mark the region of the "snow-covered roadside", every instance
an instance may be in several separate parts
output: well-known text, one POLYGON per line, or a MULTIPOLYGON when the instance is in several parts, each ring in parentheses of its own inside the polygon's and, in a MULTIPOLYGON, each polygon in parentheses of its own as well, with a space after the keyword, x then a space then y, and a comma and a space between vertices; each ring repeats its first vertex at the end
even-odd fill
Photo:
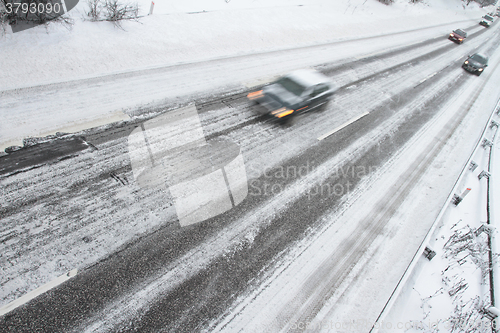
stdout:
MULTIPOLYGON (((200 61, 217 58, 304 46, 362 37, 380 35, 478 18, 487 11, 471 4, 466 10, 461 9, 459 0, 430 6, 412 5, 402 0, 391 6, 386 6, 374 0, 327 1, 321 0, 304 0, 302 7, 295 4, 284 7, 259 8, 262 4, 248 0, 239 2, 247 4, 247 8, 239 9, 230 2, 227 9, 197 14, 182 13, 162 14, 170 11, 159 4, 154 15, 141 18, 140 23, 124 22, 122 31, 106 22, 94 23, 82 20, 87 5, 84 0, 70 12, 76 23, 71 31, 52 25, 47 34, 43 26, 15 34, 6 35, 0 39, 0 51, 2 58, 0 77, 0 90, 72 80, 132 70, 200 61)), ((143 8, 148 8, 149 1, 143 0, 139 2, 143 8)), ((207 7, 198 1, 199 9, 207 7)), ((278 6, 283 2, 274 0, 278 6)))
MULTIPOLYGON (((476 165, 466 164, 453 193, 460 195, 467 193, 457 207, 450 201, 446 202, 441 216, 436 222, 436 228, 422 244, 437 253, 430 261, 422 255, 416 257, 403 280, 403 284, 399 286, 374 328, 373 332, 394 332, 395 327, 401 332, 486 332, 491 325, 491 320, 484 316, 483 309, 491 305, 488 247, 488 227, 481 227, 488 221, 487 208, 487 177, 479 177, 482 171, 489 171, 489 147, 480 139, 471 159, 476 165)), ((485 124, 484 138, 490 141, 498 141, 497 126, 492 126, 488 120, 485 124)), ((499 123, 498 103, 491 119, 499 123)), ((498 192, 499 184, 490 181, 493 191, 498 192)), ((475 109, 488 107, 483 102, 474 106, 475 109)), ((498 93, 489 95, 488 99, 498 98, 498 93)), ((495 164, 492 169, 498 169, 499 165, 495 164)), ((498 236, 498 230, 493 230, 494 234, 498 236)), ((498 268, 498 258, 494 262, 498 268)), ((495 208, 490 201, 490 208, 495 208)), ((490 102, 489 109, 493 108, 490 102)))
MULTIPOLYGON (((457 189, 459 195, 468 188, 472 189, 457 207, 451 203, 447 203, 448 208, 435 235, 430 241, 429 248, 435 251, 436 255, 430 262, 422 256, 419 265, 404 292, 393 307, 392 313, 379 323, 382 332, 388 330, 387 323, 404 323, 405 332, 431 331, 464 332, 486 331, 492 322, 480 312, 490 304, 489 266, 487 229, 480 229, 487 220, 487 179, 478 177, 483 170, 488 170, 488 162, 489 148, 483 149, 481 146, 472 159, 478 165, 474 170, 466 169, 465 176, 457 189)), ((494 128, 487 131, 486 138, 491 140, 497 130, 494 128)))
MULTIPOLYGON (((500 253, 500 235, 499 231, 500 227, 500 211, 498 207, 500 207, 500 188, 498 179, 500 175, 500 136, 497 130, 497 134, 491 150, 489 170, 490 174, 489 179, 491 186, 489 186, 489 214, 490 222, 495 231, 491 235, 491 253, 500 253)), ((498 308, 500 304, 500 266, 498 263, 492 267, 493 281, 493 300, 492 305, 498 308)), ((497 112, 497 115, 500 116, 500 108, 497 112)), ((496 321, 498 328, 498 317, 496 321)), ((498 120, 496 124, 500 124, 498 120)), ((495 126, 492 122, 491 126, 495 126)))

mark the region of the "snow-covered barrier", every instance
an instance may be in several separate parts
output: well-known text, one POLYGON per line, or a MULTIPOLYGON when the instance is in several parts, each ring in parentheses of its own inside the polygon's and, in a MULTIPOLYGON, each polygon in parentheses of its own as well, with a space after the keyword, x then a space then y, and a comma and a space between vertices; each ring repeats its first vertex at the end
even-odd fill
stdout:
MULTIPOLYGON (((490 126, 492 128, 496 128, 495 139, 490 151, 489 175, 488 179, 489 185, 488 191, 489 199, 488 205, 490 225, 492 227, 491 238, 491 253, 500 253, 500 216, 498 210, 500 203, 500 188, 499 184, 500 166, 500 136, 498 132, 499 125, 497 121, 491 119, 490 126)), ((492 263, 492 290, 493 300, 492 305, 495 309, 489 309, 491 314, 493 314, 492 319, 497 323, 496 328, 498 331, 498 317, 500 313, 498 310, 500 307, 500 268, 498 263, 492 263)), ((496 107, 495 113, 500 116, 500 100, 496 107)))

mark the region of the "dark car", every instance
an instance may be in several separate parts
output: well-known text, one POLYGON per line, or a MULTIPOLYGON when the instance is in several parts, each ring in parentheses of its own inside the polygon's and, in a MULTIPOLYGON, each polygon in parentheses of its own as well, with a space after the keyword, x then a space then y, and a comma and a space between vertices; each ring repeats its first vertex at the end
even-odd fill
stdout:
POLYGON ((492 16, 488 15, 484 15, 482 18, 482 19, 479 24, 484 26, 486 27, 490 27, 494 20, 494 18, 492 16))
POLYGON ((448 38, 449 39, 459 44, 463 43, 464 39, 467 37, 467 33, 464 31, 460 29, 458 29, 451 32, 448 38))
POLYGON ((475 54, 471 55, 465 60, 465 61, 462 66, 464 69, 479 76, 484 70, 488 65, 488 58, 485 56, 478 53, 475 54))
POLYGON ((298 70, 289 74, 266 86, 261 90, 247 94, 249 99, 262 105, 265 113, 279 119, 289 118, 298 113, 308 111, 317 108, 326 104, 337 89, 337 88, 329 78, 318 72, 311 70, 298 70))

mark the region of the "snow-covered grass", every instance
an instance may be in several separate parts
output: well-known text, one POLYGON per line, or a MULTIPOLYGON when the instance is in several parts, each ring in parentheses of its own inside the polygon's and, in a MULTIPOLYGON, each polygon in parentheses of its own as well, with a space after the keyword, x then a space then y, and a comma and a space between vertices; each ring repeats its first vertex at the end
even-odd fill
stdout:
MULTIPOLYGON (((247 0, 237 2, 211 1, 206 4, 202 1, 193 1, 184 5, 158 2, 154 15, 144 17, 138 22, 124 22, 122 30, 107 22, 96 23, 83 20, 87 6, 85 0, 69 13, 76 20, 73 29, 69 31, 60 26, 40 27, 4 36, 0 41, 0 50, 3 57, 0 79, 0 91, 20 87, 139 69, 183 63, 315 44, 366 36, 380 35, 479 17, 484 11, 472 6, 465 11, 457 6, 461 1, 455 0, 448 6, 409 5, 401 1, 392 6, 386 6, 375 0, 325 1, 317 0, 286 2, 277 0, 266 2, 265 8, 262 1, 256 2, 247 0), (183 11, 203 11, 206 7, 208 12, 192 14, 183 11), (172 10, 172 5, 183 10, 172 10)), ((142 8, 148 7, 148 1, 141 1, 142 8)))

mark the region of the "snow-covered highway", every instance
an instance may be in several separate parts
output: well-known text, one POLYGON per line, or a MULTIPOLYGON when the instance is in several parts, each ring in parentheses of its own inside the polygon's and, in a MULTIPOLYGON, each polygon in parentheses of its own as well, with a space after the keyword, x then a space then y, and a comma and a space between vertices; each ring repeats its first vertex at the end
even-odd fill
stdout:
POLYGON ((500 95, 499 23, 486 30, 472 20, 459 23, 470 35, 462 46, 446 40, 451 24, 397 34, 126 73, 62 83, 2 90, 0 96, 14 116, 24 109, 36 119, 49 112, 48 107, 66 111, 70 105, 85 112, 99 107, 96 116, 124 109, 132 119, 78 132, 0 157, 0 184, 2 191, 0 241, 2 275, 0 300, 5 304, 75 268, 79 273, 63 284, 2 316, 0 330, 8 332, 203 331, 254 332, 305 331, 310 324, 325 330, 334 323, 358 323, 353 331, 368 332, 443 204, 500 95), (128 135, 146 121, 194 102, 206 139, 228 138, 240 147, 247 173, 249 195, 243 202, 227 212, 197 224, 180 227, 168 188, 142 188, 135 182, 128 152, 128 135), (269 78, 299 67, 312 67, 333 79, 340 88, 324 110, 301 114, 291 126, 282 126, 261 115, 245 96, 269 78), (460 67, 467 55, 478 51, 490 55, 490 65, 479 78, 460 67), (22 97, 27 92, 37 97, 27 101, 22 97), (255 71, 268 73, 268 77, 256 77, 255 71), (324 136, 346 123, 350 124, 328 136, 324 136), (82 93, 94 97, 79 99, 82 93), (206 90, 217 85, 221 90, 206 90))

